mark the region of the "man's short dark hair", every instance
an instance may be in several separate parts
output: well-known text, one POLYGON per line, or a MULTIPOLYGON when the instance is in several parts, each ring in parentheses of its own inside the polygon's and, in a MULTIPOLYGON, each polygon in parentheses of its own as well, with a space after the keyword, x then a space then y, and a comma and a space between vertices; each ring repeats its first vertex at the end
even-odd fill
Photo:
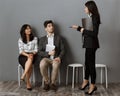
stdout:
POLYGON ((49 23, 52 23, 53 25, 53 21, 51 20, 46 20, 44 23, 44 27, 46 28, 49 23))

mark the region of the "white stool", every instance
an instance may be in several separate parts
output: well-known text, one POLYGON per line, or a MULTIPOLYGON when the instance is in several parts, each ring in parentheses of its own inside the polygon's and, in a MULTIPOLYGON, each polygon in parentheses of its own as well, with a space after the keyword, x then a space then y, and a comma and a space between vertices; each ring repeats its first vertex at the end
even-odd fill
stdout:
MULTIPOLYGON (((73 70, 72 83, 72 88, 74 88, 74 76, 75 68, 76 68, 80 68, 78 67, 83 68, 83 80, 84 78, 84 68, 83 64, 79 64, 75 63, 76 64, 69 64, 67 67, 66 80, 66 86, 68 83, 68 71, 70 66, 71 68, 72 66, 73 70)), ((76 84, 78 80, 78 74, 79 70, 77 69, 76 74, 76 84)))
MULTIPOLYGON (((18 66, 18 81, 19 87, 21 85, 20 82, 21 72, 22 74, 24 70, 23 69, 21 65, 19 63, 18 66)), ((34 68, 33 66, 33 69, 32 80, 35 85, 35 77, 34 72, 34 68)))
POLYGON ((104 64, 96 64, 96 68, 101 68, 101 85, 103 82, 103 77, 102 79, 103 75, 102 76, 103 72, 103 67, 105 70, 105 74, 106 84, 106 88, 108 88, 108 84, 107 77, 107 66, 104 64))
MULTIPOLYGON (((58 80, 60 86, 61 82, 60 73, 60 68, 58 71, 58 78, 59 82, 58 80)), ((50 68, 48 66, 48 75, 50 78, 50 68)), ((42 87, 44 87, 44 77, 42 80, 42 87)))

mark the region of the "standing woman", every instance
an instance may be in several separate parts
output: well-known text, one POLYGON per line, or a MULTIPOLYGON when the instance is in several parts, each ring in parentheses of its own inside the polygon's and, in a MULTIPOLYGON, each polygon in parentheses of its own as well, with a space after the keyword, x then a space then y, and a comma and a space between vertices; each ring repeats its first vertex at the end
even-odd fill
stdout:
POLYGON ((83 48, 87 49, 86 50, 85 55, 85 77, 81 87, 79 88, 82 90, 84 90, 88 85, 89 87, 89 89, 88 92, 85 93, 91 95, 93 92, 97 90, 97 87, 95 86, 96 78, 95 60, 95 56, 97 48, 99 48, 99 44, 98 37, 99 26, 101 22, 100 21, 100 16, 98 10, 98 9, 95 2, 93 1, 89 1, 85 3, 85 12, 88 16, 88 17, 92 19, 93 29, 93 31, 88 30, 82 27, 76 25, 72 25, 72 28, 78 30, 76 31, 80 31, 81 32, 84 39, 83 42, 83 48), (89 85, 89 75, 91 78, 91 82, 90 87, 89 85))
POLYGON ((21 38, 19 38, 18 43, 19 50, 19 54, 20 54, 18 58, 19 63, 20 63, 24 70, 24 72, 21 77, 21 81, 25 81, 26 78, 26 84, 27 90, 32 90, 32 85, 31 87, 30 79, 33 67, 32 64, 34 64, 36 56, 38 50, 38 46, 37 44, 38 40, 37 37, 35 37, 33 33, 30 25, 26 24, 24 24, 21 29, 20 32, 21 38))

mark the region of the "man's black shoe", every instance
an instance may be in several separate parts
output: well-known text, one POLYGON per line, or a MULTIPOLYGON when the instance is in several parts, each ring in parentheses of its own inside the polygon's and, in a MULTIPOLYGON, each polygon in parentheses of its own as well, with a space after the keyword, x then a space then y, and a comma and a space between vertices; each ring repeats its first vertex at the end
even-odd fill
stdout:
POLYGON ((49 84, 44 84, 44 88, 43 89, 47 91, 51 88, 50 87, 49 84))
POLYGON ((55 84, 51 84, 50 88, 52 89, 50 90, 55 90, 56 91, 57 90, 57 86, 55 84))

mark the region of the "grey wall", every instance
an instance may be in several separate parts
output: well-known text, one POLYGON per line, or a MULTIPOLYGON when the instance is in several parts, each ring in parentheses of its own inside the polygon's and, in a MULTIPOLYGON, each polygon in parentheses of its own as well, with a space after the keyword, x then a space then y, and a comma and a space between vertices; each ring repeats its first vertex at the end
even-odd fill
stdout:
MULTIPOLYGON (((77 24, 81 25, 81 18, 87 16, 84 12, 84 4, 87 0, 0 0, 0 80, 17 80, 17 67, 18 63, 17 59, 18 55, 18 46, 17 41, 19 37, 19 31, 21 27, 24 23, 29 23, 34 29, 34 30, 38 35, 40 37, 46 34, 44 30, 43 23, 44 21, 48 19, 52 19, 55 23, 56 27, 56 32, 64 37, 65 44, 67 49, 66 52, 65 63, 62 64, 61 69, 62 81, 64 82, 65 81, 65 77, 66 69, 67 64, 75 62, 82 63, 84 63, 84 49, 82 48, 81 35, 80 33, 74 30, 68 28, 69 26, 73 24, 77 24)), ((120 42, 119 44, 120 38, 119 39, 120 33, 120 28, 119 30, 120 21, 120 13, 119 9, 120 9, 119 3, 120 5, 120 0, 95 0, 98 6, 101 15, 101 19, 102 23, 100 27, 99 35, 100 43, 100 49, 98 49, 97 53, 96 62, 99 63, 103 63, 107 65, 108 67, 108 78, 109 82, 119 82, 120 80, 120 76, 118 75, 120 72, 120 65, 119 61, 120 55, 120 42)), ((40 74, 38 75, 39 70, 36 73, 36 78, 39 77, 38 82, 41 77, 40 74)), ((99 83, 99 75, 97 75, 97 80, 99 83)), ((38 68, 35 69, 38 70, 38 68)))

